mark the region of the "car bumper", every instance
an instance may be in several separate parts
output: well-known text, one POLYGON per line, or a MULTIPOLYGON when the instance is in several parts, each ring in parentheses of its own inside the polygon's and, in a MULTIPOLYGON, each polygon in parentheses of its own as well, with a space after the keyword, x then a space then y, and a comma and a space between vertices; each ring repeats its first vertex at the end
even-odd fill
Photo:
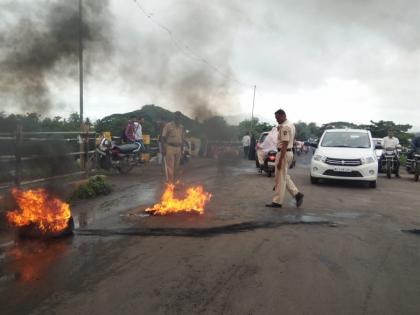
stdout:
POLYGON ((311 176, 316 178, 327 179, 347 180, 364 181, 373 181, 377 180, 378 172, 378 163, 365 164, 358 166, 340 166, 330 165, 323 162, 319 161, 312 160, 311 165, 311 176))

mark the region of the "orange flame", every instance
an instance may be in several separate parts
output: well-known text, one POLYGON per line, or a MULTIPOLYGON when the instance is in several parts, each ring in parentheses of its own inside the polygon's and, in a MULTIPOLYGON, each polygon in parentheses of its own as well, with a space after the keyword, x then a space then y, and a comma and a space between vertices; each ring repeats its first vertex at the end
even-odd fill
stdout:
POLYGON ((186 192, 186 197, 183 199, 178 199, 174 197, 175 184, 168 184, 162 196, 160 203, 156 204, 151 208, 147 208, 145 211, 151 213, 155 215, 165 215, 175 213, 194 213, 203 214, 206 203, 211 199, 211 193, 205 192, 203 186, 196 186, 188 188, 186 192))
POLYGON ((16 199, 19 209, 7 213, 7 218, 10 223, 18 227, 27 226, 33 224, 42 232, 59 232, 67 228, 71 217, 70 206, 66 203, 57 198, 51 197, 45 189, 40 189, 23 191, 16 189, 12 189, 12 196, 16 199))

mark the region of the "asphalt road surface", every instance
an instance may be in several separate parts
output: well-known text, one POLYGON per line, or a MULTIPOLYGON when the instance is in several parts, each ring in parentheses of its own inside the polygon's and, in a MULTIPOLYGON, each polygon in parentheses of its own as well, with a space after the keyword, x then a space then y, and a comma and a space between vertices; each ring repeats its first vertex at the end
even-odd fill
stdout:
POLYGON ((380 177, 377 190, 363 184, 325 183, 313 186, 309 182, 308 156, 299 157, 297 167, 290 172, 300 190, 305 194, 304 205, 298 210, 289 195, 283 209, 265 209, 264 204, 271 201, 273 179, 256 173, 253 161, 237 160, 220 161, 194 160, 184 167, 183 181, 187 184, 201 183, 213 196, 204 215, 186 215, 154 217, 144 215, 144 209, 158 200, 163 188, 163 174, 158 166, 145 167, 126 176, 111 176, 115 189, 111 195, 76 204, 72 209, 77 229, 73 237, 51 241, 13 240, 9 231, 1 231, 0 240, 0 314, 284 314, 420 314, 420 235, 402 231, 420 228, 420 184, 402 170, 402 179, 380 177))

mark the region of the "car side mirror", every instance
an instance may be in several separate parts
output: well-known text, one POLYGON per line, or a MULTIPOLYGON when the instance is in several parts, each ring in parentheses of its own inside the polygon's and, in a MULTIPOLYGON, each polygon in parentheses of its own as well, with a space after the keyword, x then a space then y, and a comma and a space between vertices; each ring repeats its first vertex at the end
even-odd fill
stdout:
POLYGON ((375 145, 375 149, 383 149, 382 145, 377 145, 379 144, 375 145))
POLYGON ((313 142, 309 144, 311 145, 310 146, 314 148, 318 148, 318 143, 314 142, 313 142))

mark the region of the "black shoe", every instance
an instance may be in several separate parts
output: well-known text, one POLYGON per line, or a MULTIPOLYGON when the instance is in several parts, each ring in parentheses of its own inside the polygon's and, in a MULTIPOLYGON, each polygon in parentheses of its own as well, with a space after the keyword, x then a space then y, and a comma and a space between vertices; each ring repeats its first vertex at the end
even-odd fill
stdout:
POLYGON ((298 192, 295 197, 296 201, 296 206, 299 208, 303 203, 304 194, 303 194, 299 192, 298 192))
POLYGON ((266 207, 275 208, 280 208, 283 206, 280 204, 272 202, 271 204, 267 204, 265 205, 266 207))

